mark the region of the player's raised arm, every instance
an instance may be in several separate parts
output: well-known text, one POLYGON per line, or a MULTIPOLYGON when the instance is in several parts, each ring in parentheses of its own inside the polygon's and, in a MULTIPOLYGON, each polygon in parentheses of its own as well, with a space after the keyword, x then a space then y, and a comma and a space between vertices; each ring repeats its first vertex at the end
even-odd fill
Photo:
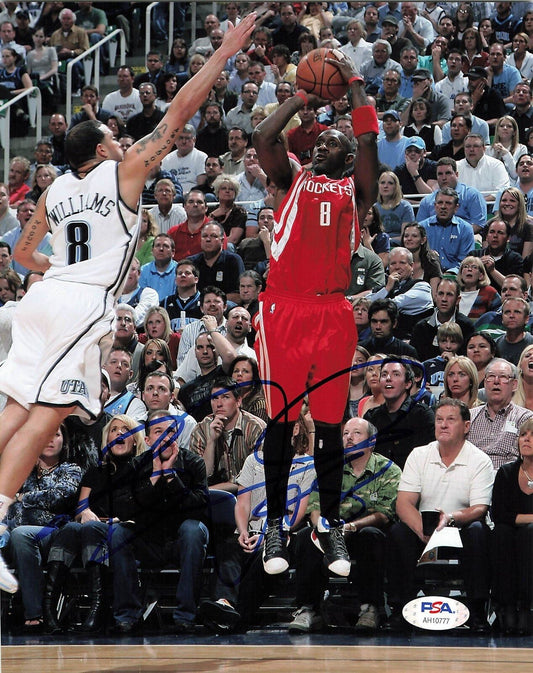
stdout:
POLYGON ((234 28, 230 22, 221 45, 197 74, 182 87, 171 103, 164 117, 152 133, 134 144, 119 167, 119 175, 121 179, 121 196, 130 207, 135 207, 145 182, 145 178, 150 169, 156 162, 160 162, 172 149, 176 138, 181 129, 194 115, 206 99, 218 76, 223 69, 227 60, 241 49, 254 28, 255 12, 245 18, 234 28))
POLYGON ((298 90, 296 94, 283 103, 256 127, 252 136, 253 144, 257 151, 260 165, 268 177, 278 188, 284 192, 288 191, 295 173, 299 170, 298 166, 292 164, 287 155, 287 151, 280 138, 281 132, 293 115, 303 108, 307 101, 311 104, 319 104, 324 102, 302 90, 298 90))
POLYGON ((377 149, 377 137, 379 129, 376 111, 368 102, 364 88, 364 81, 349 58, 345 57, 336 61, 332 61, 341 71, 350 88, 352 111, 352 120, 354 135, 357 140, 358 146, 353 172, 357 187, 357 197, 359 222, 363 222, 368 210, 376 200, 378 192, 377 187, 378 168, 377 149))

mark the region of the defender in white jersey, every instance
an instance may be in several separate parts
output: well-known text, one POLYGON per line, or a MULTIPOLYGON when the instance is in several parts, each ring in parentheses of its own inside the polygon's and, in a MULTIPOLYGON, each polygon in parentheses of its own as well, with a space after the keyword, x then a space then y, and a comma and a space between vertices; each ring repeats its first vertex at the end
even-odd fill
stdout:
MULTIPOLYGON (((93 418, 100 412, 100 364, 111 346, 114 303, 121 293, 135 249, 138 230, 139 201, 149 170, 168 154, 185 123, 195 114, 208 95, 227 60, 240 50, 253 30, 255 17, 253 12, 235 28, 230 25, 221 45, 198 74, 184 85, 151 135, 139 140, 125 156, 107 126, 95 121, 84 122, 71 129, 66 140, 66 155, 73 172, 59 178, 42 196, 14 251, 15 260, 32 270, 46 272, 41 289, 29 291, 16 310, 13 329, 13 347, 5 364, 0 369, 0 388, 9 397, 0 419, 0 522, 4 517, 14 496, 32 469, 39 455, 66 416, 73 414, 93 418), (48 231, 52 232, 53 255, 49 258, 36 250, 37 246, 48 231)), ((0 557, 0 588, 10 592, 17 591, 17 584, 0 557)))

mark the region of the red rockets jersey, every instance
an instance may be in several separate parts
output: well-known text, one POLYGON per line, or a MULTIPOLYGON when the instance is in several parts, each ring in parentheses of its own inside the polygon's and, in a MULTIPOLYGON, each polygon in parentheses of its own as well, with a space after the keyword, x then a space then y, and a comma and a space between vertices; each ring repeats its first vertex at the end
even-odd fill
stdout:
POLYGON ((351 278, 350 263, 352 251, 358 248, 360 238, 355 197, 355 186, 353 178, 331 179, 323 175, 316 176, 303 168, 296 176, 275 216, 276 221, 271 251, 270 266, 266 287, 273 292, 282 292, 310 296, 345 292, 349 286, 351 278))

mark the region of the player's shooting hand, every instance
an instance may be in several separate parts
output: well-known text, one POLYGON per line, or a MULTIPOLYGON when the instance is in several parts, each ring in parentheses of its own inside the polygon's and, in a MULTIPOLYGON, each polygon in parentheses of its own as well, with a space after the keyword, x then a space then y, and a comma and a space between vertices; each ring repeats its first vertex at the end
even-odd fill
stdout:
POLYGON ((335 50, 335 53, 338 58, 325 58, 326 62, 336 66, 340 71, 342 75, 347 83, 352 77, 356 76, 360 76, 360 74, 351 59, 350 59, 344 54, 338 50, 335 50))

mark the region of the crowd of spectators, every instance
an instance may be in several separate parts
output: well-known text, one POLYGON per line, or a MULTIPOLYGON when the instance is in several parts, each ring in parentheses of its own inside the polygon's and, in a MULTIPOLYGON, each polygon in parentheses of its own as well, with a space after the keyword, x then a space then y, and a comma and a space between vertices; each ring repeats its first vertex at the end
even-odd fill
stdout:
MULTIPOLYGON (((269 205, 272 192, 251 141, 256 126, 295 93, 296 65, 316 46, 339 47, 359 68, 380 123, 378 198, 361 225, 361 241, 352 258, 352 281, 347 296, 353 307, 359 338, 345 414, 342 512, 358 597, 352 608, 356 629, 402 628, 401 607, 417 593, 415 564, 431 534, 421 515, 429 509, 440 513, 432 528, 459 527, 463 547, 459 554, 472 632, 486 632, 491 595, 502 632, 533 633, 531 581, 521 566, 532 562, 533 500, 533 319, 530 308, 533 261, 533 83, 533 3, 468 2, 229 3, 204 18, 204 33, 191 44, 176 34, 168 60, 157 48, 146 53, 146 71, 136 77, 127 62, 116 69, 117 88, 100 102, 98 89, 79 80, 82 105, 69 127, 90 118, 111 125, 125 152, 154 129, 174 95, 219 46, 228 20, 235 21, 253 5, 259 16, 249 46, 227 63, 205 104, 176 137, 176 147, 150 175, 142 198, 142 229, 136 257, 118 305, 114 347, 102 373, 104 415, 87 429, 68 422, 44 452, 10 512, 10 550, 21 584, 26 629, 66 629, 57 610, 58 598, 76 559, 87 568, 92 606, 79 631, 96 632, 104 627, 105 602, 112 604, 115 631, 126 635, 141 628, 143 609, 135 562, 151 568, 175 562, 181 569, 173 618, 177 633, 190 632, 199 620, 215 630, 249 629, 271 580, 263 572, 259 553, 266 515, 261 440, 267 419, 267 384, 260 384, 253 344, 260 292, 266 283, 276 214, 269 205), (235 494, 237 532, 210 527, 208 487, 235 494), (214 594, 200 606, 201 572, 208 543, 216 556, 217 580, 214 594), (80 447, 90 447, 93 465, 79 464, 80 447), (113 570, 113 591, 106 589, 105 574, 113 570), (44 593, 41 589, 43 566, 48 570, 44 593)), ((37 80, 46 89, 61 60, 72 58, 100 39, 108 24, 89 1, 76 3, 77 13, 47 2, 40 17, 30 17, 23 3, 7 3, 0 14, 1 86, 16 92, 37 80)), ((0 186, 0 342, 9 344, 12 311, 34 277, 12 259, 12 251, 45 188, 68 168, 62 147, 68 127, 63 114, 50 109, 49 137, 37 141, 32 159, 12 156, 6 183, 0 186)), ((296 570, 296 613, 288 629, 302 633, 324 626, 322 606, 327 579, 310 532, 320 513, 313 472, 313 420, 304 405, 293 436, 294 458, 287 507, 292 532, 291 561, 296 570)), ((316 138, 326 128, 336 128, 354 141, 347 97, 316 109, 306 104, 286 125, 283 141, 292 160, 309 166, 316 138)), ((152 28, 156 43, 165 32, 165 3, 159 3, 152 28)), ((46 238, 38 250, 50 253, 46 238)))

